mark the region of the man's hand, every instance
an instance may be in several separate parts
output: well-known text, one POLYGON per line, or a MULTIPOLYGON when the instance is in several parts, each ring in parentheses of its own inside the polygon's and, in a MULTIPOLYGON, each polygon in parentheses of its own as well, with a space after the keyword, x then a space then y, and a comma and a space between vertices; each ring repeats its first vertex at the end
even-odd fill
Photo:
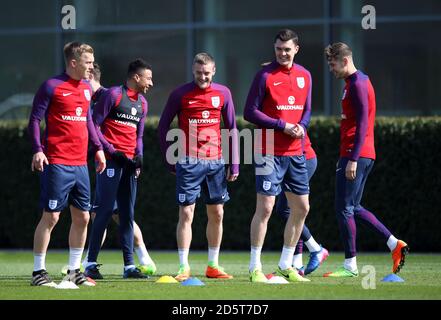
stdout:
POLYGON ((122 152, 121 151, 117 151, 111 154, 112 161, 113 159, 117 165, 122 168, 124 168, 129 161, 129 160, 126 155, 122 152))
POLYGON ((240 174, 231 174, 231 167, 228 167, 227 174, 227 181, 230 182, 236 181, 239 175, 240 174))
POLYGON ((143 163, 143 156, 141 155, 137 155, 132 159, 128 159, 127 162, 126 168, 135 172, 135 177, 137 178, 140 174, 142 169, 143 163))
POLYGON ((43 172, 43 170, 44 164, 48 165, 49 163, 47 159, 47 158, 43 152, 38 152, 34 154, 33 157, 31 165, 31 170, 33 171, 37 170, 38 171, 43 172))
POLYGON ((285 126, 284 133, 294 138, 299 139, 304 137, 305 133, 304 128, 299 124, 292 124, 287 122, 285 126))
POLYGON ((134 164, 136 169, 142 169, 143 165, 143 156, 139 154, 137 155, 133 158, 134 164))
POLYGON ((300 139, 304 138, 305 134, 305 131, 302 125, 298 124, 296 124, 294 129, 295 137, 296 138, 300 139))
POLYGON ((96 172, 100 174, 105 171, 106 165, 106 159, 103 150, 98 150, 95 155, 96 165, 96 172))
POLYGON ((349 160, 346 167, 345 171, 345 175, 348 180, 353 180, 357 177, 356 176, 357 163, 358 162, 349 160))
POLYGON ((295 133, 296 125, 286 122, 285 127, 283 131, 285 134, 290 136, 293 137, 297 134, 295 133))

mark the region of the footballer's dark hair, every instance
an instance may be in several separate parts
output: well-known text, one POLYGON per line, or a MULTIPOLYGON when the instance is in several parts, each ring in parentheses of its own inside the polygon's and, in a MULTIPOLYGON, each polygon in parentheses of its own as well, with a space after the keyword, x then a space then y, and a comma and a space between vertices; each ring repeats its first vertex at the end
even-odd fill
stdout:
POLYGON ((144 69, 151 70, 153 70, 152 69, 151 65, 141 58, 138 58, 133 61, 129 63, 127 74, 128 79, 129 78, 132 78, 135 74, 139 74, 140 71, 144 69))
POLYGON ((99 64, 96 62, 93 63, 93 67, 92 74, 93 76, 96 81, 100 82, 101 76, 101 70, 99 64))
POLYGON ((289 29, 281 29, 283 30, 279 30, 274 39, 274 41, 275 43, 278 39, 284 42, 291 40, 293 41, 295 45, 298 45, 298 40, 299 42, 298 35, 293 30, 289 29))
POLYGON ((336 60, 340 61, 345 57, 352 56, 352 51, 350 47, 346 44, 342 42, 338 42, 328 45, 324 50, 325 56, 328 61, 332 60, 336 60))

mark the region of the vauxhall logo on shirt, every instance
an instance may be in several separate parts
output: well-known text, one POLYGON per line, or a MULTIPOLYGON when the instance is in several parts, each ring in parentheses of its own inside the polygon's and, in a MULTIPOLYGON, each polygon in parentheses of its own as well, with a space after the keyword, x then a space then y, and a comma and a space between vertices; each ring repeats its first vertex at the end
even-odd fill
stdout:
POLYGON ((210 119, 210 111, 206 110, 205 110, 201 112, 201 118, 198 119, 192 118, 189 119, 189 123, 192 124, 215 124, 219 122, 219 119, 216 118, 210 119))
POLYGON ((82 107, 77 107, 75 110, 75 116, 69 115, 61 115, 62 120, 67 121, 85 122, 87 121, 87 117, 86 116, 82 116, 82 111, 83 113, 82 107))
POLYGON ((116 114, 118 118, 129 120, 137 122, 141 121, 140 120, 140 116, 138 116, 138 111, 137 109, 141 107, 138 105, 135 107, 131 107, 130 111, 130 115, 129 113, 121 112, 117 112, 116 114))
POLYGON ((116 111, 119 108, 113 109, 117 112, 114 112, 112 117, 114 121, 120 124, 136 128, 141 118, 140 113, 141 105, 137 104, 129 107, 124 107, 120 109, 122 110, 116 111))
POLYGON ((110 111, 107 117, 119 125, 127 126, 136 129, 138 125, 141 120, 143 113, 141 98, 139 96, 137 100, 131 100, 127 94, 127 90, 123 87, 121 89, 121 99, 118 104, 113 106, 110 111))
POLYGON ((295 105, 295 102, 296 100, 294 96, 289 96, 287 100, 288 104, 286 105, 278 105, 276 106, 277 110, 303 110, 304 106, 302 105, 295 105))

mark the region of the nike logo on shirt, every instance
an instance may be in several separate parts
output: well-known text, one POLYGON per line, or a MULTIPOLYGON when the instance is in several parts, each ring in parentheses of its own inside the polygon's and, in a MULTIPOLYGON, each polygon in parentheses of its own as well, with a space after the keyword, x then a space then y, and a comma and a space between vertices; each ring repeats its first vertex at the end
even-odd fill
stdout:
POLYGON ((72 94, 72 92, 68 93, 63 93, 64 98, 65 97, 68 96, 72 94))
POLYGON ((189 104, 193 104, 197 102, 198 101, 189 101, 189 104))
POLYGON ((277 86, 283 83, 284 82, 274 82, 274 86, 277 86))

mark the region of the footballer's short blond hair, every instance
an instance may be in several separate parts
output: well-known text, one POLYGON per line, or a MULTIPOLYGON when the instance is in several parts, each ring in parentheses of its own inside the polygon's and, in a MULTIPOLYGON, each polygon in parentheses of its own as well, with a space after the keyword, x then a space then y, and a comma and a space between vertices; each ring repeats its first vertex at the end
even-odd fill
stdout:
POLYGON ((193 66, 194 64, 198 64, 205 65, 211 63, 215 64, 215 62, 214 58, 210 54, 203 52, 196 54, 193 60, 193 66))
POLYGON ((65 62, 67 65, 69 61, 73 59, 79 61, 82 54, 85 53, 89 53, 93 54, 94 52, 93 48, 89 45, 84 43, 76 42, 68 42, 64 47, 64 54, 65 62))

